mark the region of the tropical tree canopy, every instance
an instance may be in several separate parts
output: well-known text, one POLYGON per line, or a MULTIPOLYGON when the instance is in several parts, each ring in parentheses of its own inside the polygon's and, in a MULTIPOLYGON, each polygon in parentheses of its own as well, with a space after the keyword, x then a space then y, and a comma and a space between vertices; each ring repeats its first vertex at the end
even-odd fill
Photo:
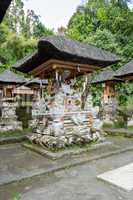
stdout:
POLYGON ((5 68, 5 66, 9 66, 16 62, 18 60, 22 58, 26 55, 32 53, 35 49, 38 38, 45 36, 52 35, 54 30, 50 30, 46 28, 44 24, 40 21, 40 17, 38 15, 37 16, 33 10, 29 10, 25 11, 24 6, 24 4, 22 0, 12 0, 12 2, 5 17, 3 22, 0 26, 0 62, 5 65, 1 65, 5 68))

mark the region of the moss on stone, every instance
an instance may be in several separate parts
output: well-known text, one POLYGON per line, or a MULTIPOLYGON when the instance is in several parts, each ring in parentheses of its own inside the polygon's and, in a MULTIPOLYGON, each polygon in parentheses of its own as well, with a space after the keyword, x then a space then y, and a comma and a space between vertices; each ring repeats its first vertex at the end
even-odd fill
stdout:
POLYGON ((20 130, 10 131, 4 132, 0 132, 0 138, 14 137, 19 136, 17 137, 25 135, 29 133, 31 133, 31 129, 29 128, 27 129, 25 129, 21 131, 20 130))

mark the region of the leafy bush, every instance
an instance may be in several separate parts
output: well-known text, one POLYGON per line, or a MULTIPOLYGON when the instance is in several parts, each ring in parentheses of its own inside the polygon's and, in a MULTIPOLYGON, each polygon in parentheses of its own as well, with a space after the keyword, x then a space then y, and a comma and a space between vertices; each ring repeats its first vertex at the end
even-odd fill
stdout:
POLYGON ((104 123, 102 127, 105 128, 114 128, 113 124, 105 123, 104 123))
POLYGON ((13 197, 11 200, 20 200, 20 197, 18 195, 17 197, 13 197))

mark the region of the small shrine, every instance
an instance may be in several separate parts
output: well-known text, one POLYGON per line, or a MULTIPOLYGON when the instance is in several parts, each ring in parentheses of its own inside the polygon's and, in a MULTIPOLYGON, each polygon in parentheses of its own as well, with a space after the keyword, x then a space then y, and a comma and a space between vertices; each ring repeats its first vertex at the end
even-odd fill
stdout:
POLYGON ((94 78, 92 82, 93 85, 97 85, 101 84, 102 86, 103 91, 103 95, 101 101, 102 108, 103 114, 103 119, 105 123, 112 123, 112 120, 116 111, 118 104, 116 97, 117 97, 116 85, 120 82, 122 82, 122 79, 115 77, 116 72, 110 67, 109 67, 105 69, 97 75, 94 78))
POLYGON ((25 79, 23 77, 19 76, 13 72, 9 70, 5 70, 4 72, 0 74, 0 99, 1 109, 0 126, 0 131, 20 130, 22 129, 22 123, 18 121, 16 114, 16 108, 18 105, 15 98, 15 94, 13 92, 17 86, 18 86, 24 83, 25 81, 25 79))
POLYGON ((34 129, 34 134, 28 138, 32 143, 38 144, 45 148, 54 149, 58 149, 66 147, 73 144, 84 144, 89 143, 93 141, 102 140, 101 127, 101 122, 98 118, 98 110, 93 107, 91 95, 86 96, 86 100, 84 108, 82 106, 82 99, 83 95, 87 82, 87 75, 97 70, 118 62, 119 58, 115 55, 111 53, 104 51, 93 46, 78 42, 70 39, 63 36, 54 36, 41 39, 38 43, 38 51, 30 56, 25 58, 16 64, 14 68, 22 72, 32 74, 32 75, 41 79, 48 79, 48 85, 43 98, 36 105, 33 113, 37 120, 36 121, 34 129), (84 86, 81 88, 77 87, 77 77, 81 76, 84 80, 84 86))

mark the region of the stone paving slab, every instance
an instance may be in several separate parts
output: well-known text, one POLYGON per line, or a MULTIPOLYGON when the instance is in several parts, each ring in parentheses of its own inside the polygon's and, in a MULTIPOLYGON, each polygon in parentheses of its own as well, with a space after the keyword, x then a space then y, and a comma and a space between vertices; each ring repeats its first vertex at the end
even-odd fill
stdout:
POLYGON ((103 173, 103 174, 97 176, 97 178, 105 181, 114 185, 115 186, 119 187, 127 191, 132 191, 133 189, 133 163, 130 164, 117 169, 103 173))

